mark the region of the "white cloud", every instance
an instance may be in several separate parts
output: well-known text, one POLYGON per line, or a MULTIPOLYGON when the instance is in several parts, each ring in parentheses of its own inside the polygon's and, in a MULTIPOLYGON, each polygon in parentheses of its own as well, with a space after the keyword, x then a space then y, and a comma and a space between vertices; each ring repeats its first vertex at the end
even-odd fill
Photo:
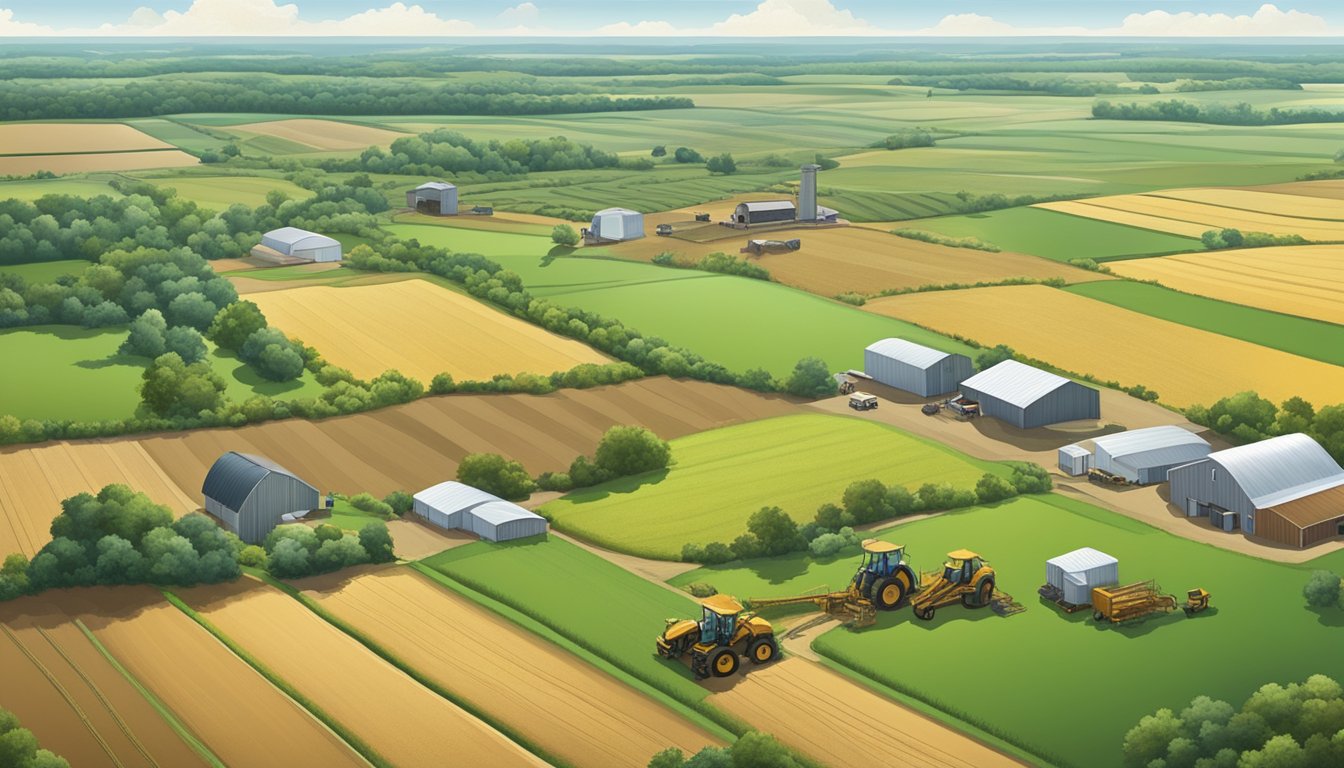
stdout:
POLYGON ((763 0, 754 11, 744 14, 734 14, 724 21, 715 24, 708 30, 709 34, 736 36, 811 36, 834 35, 864 35, 881 34, 880 30, 846 10, 837 9, 830 0, 763 0))
POLYGON ((934 27, 919 30, 917 34, 932 36, 1000 36, 1047 35, 1058 36, 1087 35, 1091 31, 1082 27, 1038 28, 1019 28, 991 17, 973 13, 945 15, 934 27))
POLYGON ((1160 10, 1127 15, 1116 33, 1143 36, 1308 36, 1330 34, 1330 29, 1325 19, 1316 15, 1295 10, 1280 10, 1276 5, 1267 3, 1261 6, 1254 14, 1231 16, 1221 13, 1197 13, 1189 12, 1171 13, 1160 10))
MULTIPOLYGON (((470 34, 476 29, 471 23, 452 19, 443 19, 418 5, 406 5, 400 2, 395 2, 386 8, 368 10, 341 20, 299 24, 300 30, 305 34, 339 35, 406 36, 455 35, 470 34)), ((270 0, 249 0, 253 2, 270 2, 270 0)))
POLYGON ((36 24, 16 21, 12 10, 0 7, 0 37, 9 36, 44 35, 54 34, 52 29, 36 24))
POLYGON ((539 8, 534 2, 523 2, 515 6, 508 8, 501 12, 498 16, 501 20, 521 25, 525 25, 536 20, 539 16, 539 8))
POLYGON ((597 30, 599 34, 611 36, 662 36, 684 34, 687 32, 678 29, 668 21, 641 21, 636 23, 622 22, 605 25, 597 30))

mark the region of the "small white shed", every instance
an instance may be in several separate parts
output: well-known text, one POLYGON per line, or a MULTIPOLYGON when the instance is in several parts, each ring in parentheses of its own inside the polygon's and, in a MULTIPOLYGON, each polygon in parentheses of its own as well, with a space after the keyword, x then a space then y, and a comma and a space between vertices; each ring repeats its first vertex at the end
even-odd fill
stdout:
POLYGON ((1075 605, 1085 605, 1091 603, 1091 590, 1096 587, 1112 586, 1119 583, 1118 559, 1094 549, 1085 547, 1048 560, 1046 578, 1047 584, 1062 593, 1065 602, 1075 605))
POLYGON ((1058 465, 1061 470, 1071 476, 1078 476, 1086 474, 1092 467, 1093 454, 1085 448, 1077 444, 1070 444, 1060 448, 1058 452, 1058 465))
POLYGON ((441 528, 465 530, 491 541, 503 541, 546 533, 548 522, 539 515, 484 491, 456 481, 446 481, 416 493, 413 498, 413 512, 432 524, 441 528))
POLYGON ((473 508, 466 513, 469 518, 469 530, 484 539, 492 541, 506 541, 546 533, 548 525, 545 519, 511 502, 499 500, 489 502, 473 508))
POLYGON ((638 212, 622 208, 609 208, 597 212, 592 219, 589 231, 592 237, 600 240, 613 241, 622 241, 636 239, 644 237, 643 215, 638 212))

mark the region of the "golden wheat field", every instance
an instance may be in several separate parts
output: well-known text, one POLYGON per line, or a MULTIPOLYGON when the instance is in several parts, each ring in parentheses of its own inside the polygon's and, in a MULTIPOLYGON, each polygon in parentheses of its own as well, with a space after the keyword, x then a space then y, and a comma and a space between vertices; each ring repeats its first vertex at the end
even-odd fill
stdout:
POLYGON ((173 146, 150 136, 128 125, 117 123, 13 123, 0 125, 0 154, 9 155, 72 153, 123 152, 136 150, 169 149, 173 146))
POLYGON ((332 120, 300 118, 255 123, 233 126, 230 130, 279 138, 324 151, 361 150, 373 145, 388 146, 393 141, 409 134, 384 129, 332 120))
POLYGON ((1344 205, 1339 200, 1302 194, 1288 194, 1252 188, 1242 189, 1220 188, 1197 188, 1189 189, 1166 190, 1148 195, 1152 197, 1208 204, 1222 207, 1273 215, 1300 218, 1344 221, 1344 205))
POLYGON ((29 175, 42 170, 58 174, 83 172, 114 171, 185 167, 199 164, 198 159, 179 150, 111 152, 86 154, 0 156, 0 175, 29 175))
POLYGON ((442 371, 459 380, 489 380, 494 374, 527 372, 547 374, 585 363, 606 363, 610 360, 586 345, 548 332, 462 295, 420 279, 394 283, 346 288, 308 287, 250 294, 273 325, 319 349, 329 362, 352 371, 357 376, 370 379, 391 368, 425 382, 442 371))
MULTIPOLYGON (((1221 201, 1217 204, 1165 197, 1167 193, 1118 195, 1085 200, 1039 203, 1038 207, 1074 215, 1197 238, 1210 229, 1234 228, 1249 232, 1262 232, 1278 235, 1298 235, 1312 241, 1329 241, 1344 240, 1344 221, 1314 219, 1303 209, 1298 217, 1236 207, 1249 202, 1247 194, 1260 199, 1271 193, 1248 193, 1243 190, 1204 190, 1195 193, 1221 201)), ((1289 202, 1271 199, 1267 203, 1282 210, 1290 206, 1289 202)))
POLYGON ((1344 245, 1315 245, 1236 250, 1186 254, 1155 258, 1115 261, 1107 265, 1120 275, 1141 280, 1154 280, 1173 289, 1245 305, 1337 323, 1344 323, 1344 245))
POLYGON ((968 290, 933 292, 881 299, 864 305, 868 311, 917 322, 944 333, 957 333, 986 345, 1005 344, 1021 353, 1077 373, 1085 373, 1126 385, 1141 384, 1157 391, 1163 403, 1179 407, 1210 403, 1224 396, 1250 389, 1277 402, 1305 392, 1344 392, 1344 368, 1162 320, 1045 286, 1002 286, 968 290))
POLYGON ((1344 179, 1292 182, 1281 184, 1260 186, 1251 189, 1259 191, 1271 192, 1290 195, 1322 198, 1336 201, 1344 200, 1344 179))

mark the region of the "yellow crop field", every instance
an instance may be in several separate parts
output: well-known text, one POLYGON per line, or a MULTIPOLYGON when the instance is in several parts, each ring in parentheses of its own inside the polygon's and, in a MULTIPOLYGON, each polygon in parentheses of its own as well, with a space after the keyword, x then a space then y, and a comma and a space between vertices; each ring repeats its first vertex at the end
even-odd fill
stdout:
POLYGON ((1162 320, 1046 286, 1004 286, 967 290, 913 294, 868 302, 865 310, 920 323, 941 332, 959 334, 987 345, 1005 344, 1024 354, 1066 369, 1128 384, 1142 384, 1157 391, 1163 403, 1180 407, 1209 402, 1249 388, 1276 402, 1304 392, 1344 392, 1344 368, 1162 320))
POLYGON ((1254 188, 1255 190, 1298 196, 1314 197, 1335 200, 1344 200, 1344 180, 1334 180, 1304 181, 1262 186, 1254 188))
POLYGON ((342 288, 308 287, 250 294, 273 325, 319 349, 329 362, 352 371, 357 376, 369 379, 391 368, 426 382, 442 371, 459 380, 489 380, 494 374, 527 372, 547 374, 583 363, 607 363, 609 359, 581 343, 550 333, 466 296, 418 279, 393 283, 342 288))
POLYGON ((83 154, 35 155, 0 156, 0 175, 28 175, 42 170, 58 174, 103 171, 113 171, 184 167, 198 164, 198 159, 180 150, 153 150, 83 154))
POLYGON ((1120 275, 1141 280, 1155 280, 1169 288, 1249 306, 1344 324, 1344 245, 1314 245, 1237 250, 1186 254, 1155 258, 1116 261, 1107 265, 1120 275))
MULTIPOLYGON (((1329 241, 1344 240, 1344 220, 1334 221, 1311 218, 1308 210, 1300 210, 1301 217, 1247 209, 1236 206, 1271 193, 1255 193, 1242 190, 1206 190, 1196 194, 1212 193, 1213 198, 1223 194, 1222 204, 1199 202, 1157 195, 1141 194, 1120 195, 1077 201, 1065 201, 1037 204, 1040 208, 1175 234, 1196 237, 1211 229, 1229 228, 1280 235, 1299 235, 1311 241, 1329 241)), ((1291 203, 1275 199, 1276 195, 1267 202, 1280 209, 1287 209, 1291 203)), ((1329 203, 1312 203, 1312 210, 1329 203)))
POLYGON ((1207 188, 1166 190, 1148 196, 1200 203, 1279 216, 1344 221, 1344 205, 1339 200, 1302 194, 1286 194, 1255 189, 1207 188))
POLYGON ((324 151, 361 150, 373 145, 388 146, 392 141, 409 135, 400 132, 332 120, 301 118, 254 123, 235 126, 231 130, 283 139, 324 151))
POLYGON ((12 123, 0 125, 0 154, 9 155, 72 153, 122 152, 136 150, 171 149, 172 145, 150 136, 128 125, 117 123, 12 123))

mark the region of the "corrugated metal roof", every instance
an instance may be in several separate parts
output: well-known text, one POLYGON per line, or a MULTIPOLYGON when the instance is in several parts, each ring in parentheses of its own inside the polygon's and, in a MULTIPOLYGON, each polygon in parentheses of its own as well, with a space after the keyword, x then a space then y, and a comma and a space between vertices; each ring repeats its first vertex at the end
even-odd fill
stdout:
POLYGON ((795 209, 795 205, 792 201, 786 200, 780 200, 778 201, 759 201, 747 202, 739 204, 746 207, 747 210, 752 212, 776 210, 791 210, 795 209))
POLYGON ((970 388, 1023 409, 1070 381, 1065 378, 1014 360, 1006 360, 962 382, 963 387, 970 388))
POLYGON ((306 248, 322 247, 339 245, 339 242, 332 238, 316 233, 294 227, 284 227, 264 233, 263 238, 286 244, 292 247, 300 245, 306 248))
POLYGON ((1306 434, 1296 433, 1211 453, 1207 458, 1227 470, 1257 508, 1275 506, 1344 484, 1344 469, 1317 443, 1306 434))
POLYGON ((923 369, 927 369, 949 357, 950 353, 945 352, 898 338, 886 338, 869 345, 866 349, 889 358, 923 369))
POLYGON ((1093 442, 1099 450, 1103 449, 1117 462, 1137 471, 1141 468, 1183 464, 1196 461, 1208 455, 1211 448, 1208 442, 1190 431, 1174 425, 1165 425, 1155 427, 1118 433, 1095 438, 1093 442))
POLYGON ((202 488, 202 494, 237 512, 256 486, 268 475, 274 473, 287 476, 307 485, 307 483, 283 467, 268 459, 259 456, 230 451, 220 456, 207 472, 202 488))
POLYGON ((1305 528, 1344 516, 1344 484, 1272 507, 1274 511, 1286 520, 1300 528, 1305 528))
POLYGON ((455 185, 447 182, 437 181, 423 183, 415 189, 420 190, 431 189, 441 191, 451 189, 456 189, 455 185))
POLYGON ((449 514, 494 501, 501 501, 498 497, 468 485, 455 481, 447 481, 430 487, 414 494, 414 499, 443 512, 449 514))
POLYGON ((1084 547, 1048 560, 1048 564, 1058 567, 1066 573, 1085 571, 1095 567, 1106 566, 1119 563, 1117 559, 1109 555, 1089 547, 1084 547))
POLYGON ((1058 450, 1066 455, 1074 457, 1081 457, 1090 456, 1092 452, 1078 444, 1071 444, 1062 447, 1058 450))
POLYGON ((497 525, 516 520, 525 519, 541 519, 540 516, 513 503, 501 500, 497 500, 482 504, 471 509, 469 514, 481 520, 497 525))
POLYGON ((628 209, 616 207, 599 210, 594 216, 597 217, 608 215, 643 215, 638 212, 628 209))

